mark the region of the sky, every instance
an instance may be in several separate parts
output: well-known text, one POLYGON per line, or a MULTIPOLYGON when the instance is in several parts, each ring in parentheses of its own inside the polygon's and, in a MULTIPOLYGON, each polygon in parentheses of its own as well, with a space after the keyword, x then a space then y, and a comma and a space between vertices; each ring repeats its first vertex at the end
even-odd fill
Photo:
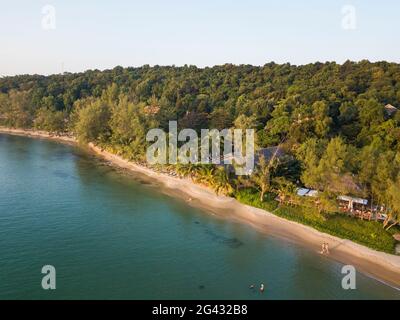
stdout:
POLYGON ((90 69, 109 69, 119 65, 124 67, 148 65, 195 65, 199 67, 218 65, 227 63, 261 65, 272 61, 279 63, 305 64, 314 62, 360 60, 400 62, 400 1, 396 0, 246 0, 130 0, 44 0, 0 0, 0 76, 23 74, 53 74, 65 71, 78 72, 90 69))

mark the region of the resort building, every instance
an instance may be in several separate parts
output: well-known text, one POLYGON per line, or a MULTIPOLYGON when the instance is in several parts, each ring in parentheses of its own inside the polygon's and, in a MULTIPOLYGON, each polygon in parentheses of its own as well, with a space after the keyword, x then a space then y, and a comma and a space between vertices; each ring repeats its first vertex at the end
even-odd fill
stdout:
POLYGON ((339 204, 340 208, 345 209, 347 209, 347 211, 360 210, 365 210, 367 205, 368 205, 368 200, 359 198, 355 198, 350 196, 339 196, 337 199, 339 200, 339 204))
POLYGON ((316 190, 304 188, 299 188, 297 191, 297 195, 303 197, 303 196, 312 197, 316 197, 318 195, 318 191, 316 190))

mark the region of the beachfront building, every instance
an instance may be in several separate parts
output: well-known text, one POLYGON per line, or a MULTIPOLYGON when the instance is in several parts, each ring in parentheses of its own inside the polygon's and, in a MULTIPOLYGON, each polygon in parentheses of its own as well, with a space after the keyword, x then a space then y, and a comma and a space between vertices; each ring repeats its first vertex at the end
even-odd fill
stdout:
POLYGON ((368 204, 368 200, 360 198, 357 198, 349 196, 340 196, 337 198, 339 201, 339 206, 343 211, 347 211, 352 212, 356 210, 365 211, 368 204))
MULTIPOLYGON (((373 212, 371 209, 367 207, 368 203, 367 199, 358 198, 349 196, 340 196, 337 198, 339 202, 339 207, 342 212, 345 212, 352 216, 356 218, 359 218, 363 220, 371 220, 373 217, 373 212)), ((374 216, 378 219, 378 215, 374 216)))
MULTIPOLYGON (((372 210, 367 209, 368 204, 368 200, 365 199, 342 195, 337 197, 338 202, 340 211, 347 213, 355 217, 368 220, 371 220, 373 216, 372 210)), ((314 198, 318 196, 318 192, 319 191, 305 188, 297 188, 297 195, 301 197, 314 197, 314 198)))
MULTIPOLYGON (((384 221, 387 217, 386 208, 383 206, 374 205, 376 206, 369 206, 369 201, 366 199, 349 196, 345 195, 342 195, 337 197, 339 208, 340 211, 349 215, 350 216, 364 220, 370 220, 374 219, 377 221, 384 221)), ((316 198, 318 195, 318 191, 306 188, 297 188, 297 196, 304 197, 311 197, 316 198)))
POLYGON ((318 191, 316 190, 304 188, 300 188, 298 189, 297 190, 297 195, 302 197, 306 196, 307 197, 317 197, 318 193, 318 191))
MULTIPOLYGON (((349 196, 338 196, 337 199, 339 202, 339 207, 342 211, 351 212, 359 210, 360 211, 366 211, 368 203, 368 200, 360 198, 357 198, 349 196)), ((297 195, 301 197, 317 197, 318 195, 318 191, 316 190, 304 188, 298 188, 297 191, 297 195)))

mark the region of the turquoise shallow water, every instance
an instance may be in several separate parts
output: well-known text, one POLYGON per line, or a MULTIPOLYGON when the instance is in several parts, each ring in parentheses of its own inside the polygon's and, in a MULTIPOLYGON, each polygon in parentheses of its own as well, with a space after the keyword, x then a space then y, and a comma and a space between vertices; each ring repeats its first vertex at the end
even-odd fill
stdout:
POLYGON ((357 274, 357 289, 345 291, 341 287, 341 265, 304 248, 257 232, 250 227, 216 218, 206 212, 189 207, 183 202, 160 193, 156 186, 111 167, 78 148, 53 142, 0 134, 0 299, 7 299, 359 299, 400 299, 400 292, 362 274, 357 274), (41 288, 41 267, 48 264, 54 265, 57 272, 57 290, 47 292, 41 288), (266 291, 263 295, 248 288, 250 284, 266 283, 266 291))

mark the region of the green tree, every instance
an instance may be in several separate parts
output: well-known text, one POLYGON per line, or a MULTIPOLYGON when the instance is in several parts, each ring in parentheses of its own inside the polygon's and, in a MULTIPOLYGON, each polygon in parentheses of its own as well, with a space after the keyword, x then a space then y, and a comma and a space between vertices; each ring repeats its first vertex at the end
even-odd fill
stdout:
POLYGON ((278 194, 279 198, 280 199, 285 202, 289 201, 290 202, 296 202, 297 204, 297 188, 295 184, 284 177, 278 177, 273 180, 274 185, 274 188, 278 194))
POLYGON ((399 224, 400 222, 400 174, 395 181, 391 181, 389 182, 389 186, 387 191, 388 209, 388 216, 386 220, 385 218, 384 225, 383 223, 385 229, 388 230, 394 226, 399 224))
POLYGON ((113 145, 120 146, 124 154, 133 159, 139 159, 143 158, 146 150, 146 141, 147 123, 148 121, 144 112, 144 104, 135 104, 129 101, 128 96, 120 96, 118 104, 113 108, 109 124, 112 135, 110 139, 113 145))
POLYGON ((321 175, 322 173, 319 166, 320 160, 325 149, 326 145, 323 141, 312 138, 306 141, 297 149, 296 154, 297 159, 301 162, 303 170, 301 175, 301 179, 303 183, 307 186, 315 188, 320 188, 322 183, 321 180, 321 175))
POLYGON ((30 128, 33 123, 34 114, 33 107, 31 103, 31 93, 28 91, 22 91, 12 90, 6 95, 2 94, 0 101, 0 105, 1 119, 4 125, 11 127, 20 128, 30 128))
POLYGON ((335 194, 334 194, 327 192, 320 192, 316 203, 319 214, 325 213, 326 214, 334 214, 338 212, 338 206, 335 194))
POLYGON ((329 115, 329 109, 325 102, 321 101, 317 101, 312 106, 314 118, 315 127, 315 131, 316 135, 320 138, 326 138, 328 134, 330 131, 330 127, 332 123, 332 119, 329 115))
POLYGON ((224 108, 217 108, 211 113, 210 117, 211 121, 211 128, 214 129, 214 128, 220 130, 224 129, 229 128, 232 126, 232 117, 230 113, 224 108))
POLYGON ((216 194, 230 195, 232 194, 234 190, 230 181, 229 176, 224 167, 219 167, 213 172, 213 176, 211 185, 213 189, 218 193, 216 194))
POLYGON ((279 105, 277 105, 272 113, 272 118, 267 124, 265 128, 267 135, 266 141, 268 145, 275 145, 280 143, 287 135, 289 131, 291 126, 290 111, 290 106, 283 100, 279 105))
POLYGON ((88 101, 88 105, 78 110, 77 119, 74 127, 74 131, 78 139, 83 142, 105 142, 110 135, 110 131, 109 122, 111 115, 110 109, 108 105, 100 99, 92 101, 88 101))
POLYGON ((243 114, 242 114, 235 119, 234 124, 234 128, 236 129, 240 129, 244 130, 249 129, 255 129, 258 125, 257 119, 256 116, 247 116, 243 114))
POLYGON ((377 155, 376 166, 372 175, 370 185, 371 183, 371 194, 378 202, 382 204, 386 204, 388 200, 386 190, 390 189, 389 188, 390 182, 396 179, 396 175, 400 172, 400 154, 392 151, 388 151, 382 152, 377 155))
POLYGON ((257 165, 253 173, 250 175, 250 179, 259 191, 260 195, 260 201, 263 202, 264 200, 265 193, 270 191, 272 187, 272 183, 273 173, 276 168, 277 168, 278 162, 276 158, 274 158, 269 161, 267 161, 265 157, 261 156, 257 165))
POLYGON ((47 107, 42 107, 36 111, 36 116, 34 120, 34 128, 39 130, 43 130, 54 133, 60 133, 64 132, 66 125, 66 121, 64 112, 46 108, 47 107))

